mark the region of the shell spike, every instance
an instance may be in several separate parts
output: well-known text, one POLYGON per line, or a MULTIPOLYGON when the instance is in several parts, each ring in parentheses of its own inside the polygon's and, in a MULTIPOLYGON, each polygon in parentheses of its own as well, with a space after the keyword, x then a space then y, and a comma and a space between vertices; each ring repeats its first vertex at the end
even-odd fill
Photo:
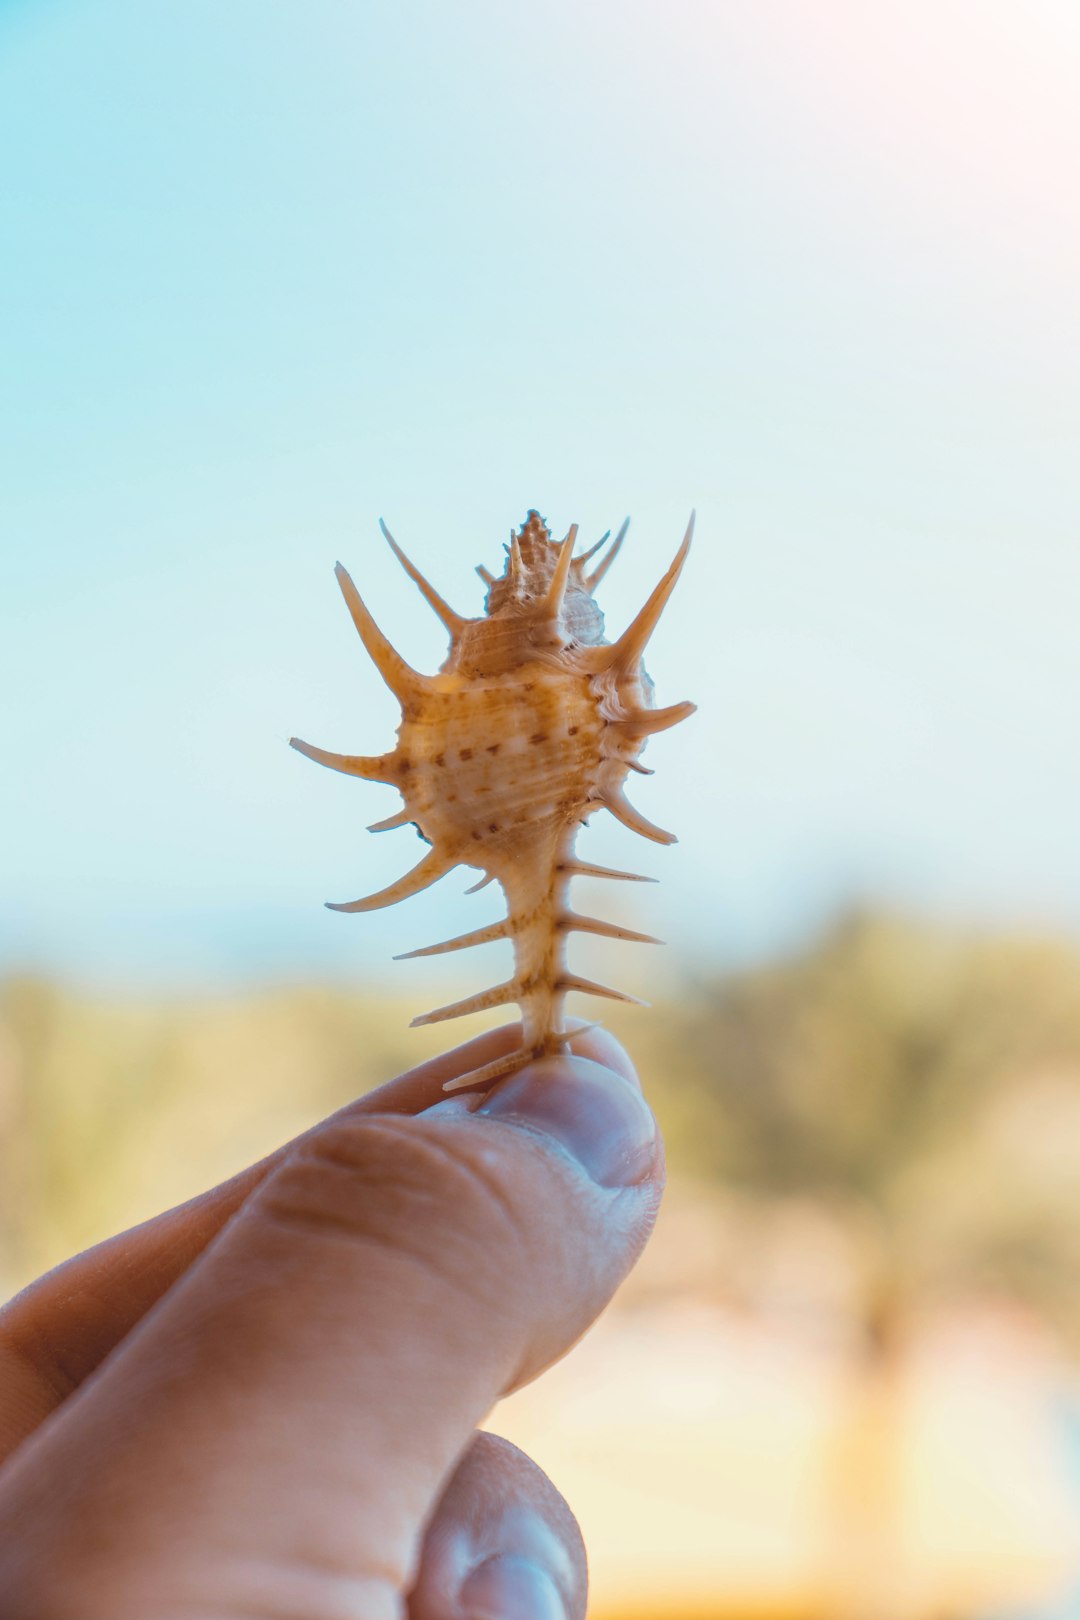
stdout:
POLYGON ((600 551, 611 537, 611 530, 609 528, 594 545, 576 559, 577 566, 581 567, 600 551))
MULTIPOLYGON (((528 1060, 530 1053, 528 1049, 519 1047, 509 1053, 465 1074, 445 1082, 442 1088, 444 1092, 451 1093, 472 1086, 491 1082, 519 1068, 528 1060)), ((581 1032, 579 1027, 571 1033, 577 1034, 581 1032)))
POLYGON ((645 1006, 650 1005, 639 998, 572 974, 563 974, 558 981, 558 989, 565 991, 576 991, 634 1005, 645 1006))
POLYGON ((391 783, 396 782, 399 774, 393 755, 371 757, 339 754, 315 747, 295 736, 289 739, 289 746, 316 762, 346 774, 369 780, 391 783))
POLYGON ((578 531, 578 524, 573 524, 561 545, 554 572, 546 595, 542 605, 542 614, 552 619, 557 618, 561 611, 570 570, 573 550, 578 531))
POLYGON ((599 919, 586 916, 571 911, 565 913, 560 919, 560 926, 565 930, 571 930, 624 941, 654 944, 663 944, 657 937, 599 919))
POLYGON ((495 577, 484 565, 477 565, 475 571, 482 581, 489 587, 495 583, 495 577))
POLYGON ((401 701, 421 691, 429 684, 425 678, 407 664, 375 623, 346 569, 339 561, 335 570, 338 582, 356 628, 365 647, 387 685, 401 701))
POLYGON ((516 1001, 521 988, 514 980, 502 984, 414 1018, 410 1027, 419 1027, 448 1020, 516 1001))
MULTIPOLYGON (((603 579, 622 546, 629 528, 630 520, 629 516, 624 519, 610 549, 591 574, 586 577, 584 581, 585 587, 589 594, 594 594, 596 589, 603 579)), ((586 555, 592 556, 592 551, 586 555)), ((594 547, 593 551, 599 548, 594 547)))
POLYGON ((672 563, 636 617, 611 650, 606 667, 628 669, 638 662, 658 622, 683 568, 689 551, 694 529, 695 513, 691 514, 684 538, 672 563))
POLYGON ((406 960, 442 954, 510 937, 511 931, 510 918, 505 918, 493 924, 463 934, 446 941, 399 954, 393 960, 406 960))
POLYGON ((379 523, 382 534, 407 574, 412 579, 452 636, 459 634, 468 621, 452 609, 426 579, 406 555, 395 540, 384 521, 380 518, 379 523))
POLYGON ((625 826, 657 843, 668 845, 678 842, 677 836, 657 826, 640 813, 626 798, 621 787, 606 789, 600 800, 625 826))
POLYGON ((415 815, 407 807, 368 826, 367 831, 374 833, 380 833, 385 831, 394 830, 413 824, 415 819, 415 815))
POLYGON ((596 1020, 588 1023, 575 1022, 573 1027, 553 1033, 552 1040, 559 1045, 566 1045, 575 1038, 603 1026, 601 1021, 596 1020))
POLYGON ((645 737, 670 728, 696 713, 696 704, 684 702, 658 709, 643 709, 611 723, 617 731, 628 737, 645 737))
POLYGON ((366 912, 388 906, 420 892, 431 885, 448 872, 455 863, 448 860, 435 849, 430 849, 421 862, 394 883, 370 896, 356 901, 345 903, 326 903, 328 909, 346 913, 366 912))
POLYGON ((627 881, 654 883, 659 880, 651 876, 626 872, 579 860, 573 859, 562 864, 561 870, 569 876, 586 876, 627 881))

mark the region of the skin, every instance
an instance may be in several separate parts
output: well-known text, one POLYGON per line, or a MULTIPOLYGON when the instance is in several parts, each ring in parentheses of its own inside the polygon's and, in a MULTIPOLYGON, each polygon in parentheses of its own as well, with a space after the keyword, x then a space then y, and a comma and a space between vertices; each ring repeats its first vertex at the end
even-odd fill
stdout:
POLYGON ((71 1260, 33 1285, 0 1312, 0 1610, 8 1620, 465 1620, 583 1620, 587 1581, 581 1538, 569 1509, 541 1471, 511 1445, 475 1429, 499 1397, 535 1377, 569 1349, 607 1302, 647 1241, 662 1190, 663 1150, 628 1058, 603 1030, 582 1031, 568 1056, 548 1059, 492 1086, 445 1096, 442 1084, 494 1060, 520 1042, 520 1028, 509 1025, 390 1082, 221 1186, 71 1260))

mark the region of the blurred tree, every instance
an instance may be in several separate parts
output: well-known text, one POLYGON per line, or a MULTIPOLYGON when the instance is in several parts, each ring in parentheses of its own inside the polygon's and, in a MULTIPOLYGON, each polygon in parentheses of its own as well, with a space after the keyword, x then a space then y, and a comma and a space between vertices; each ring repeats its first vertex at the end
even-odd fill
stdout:
POLYGON ((706 984, 684 1022, 684 1083, 695 1100, 679 1114, 704 1126, 684 1133, 677 1150, 706 1177, 742 1189, 763 1203, 807 1197, 825 1204, 858 1239, 857 1341, 849 1426, 839 1441, 834 1465, 834 1615, 889 1620, 914 1612, 901 1577, 903 1533, 897 1485, 904 1340, 919 1306, 986 1292, 1023 1301, 1080 1345, 1080 956, 1068 945, 1016 937, 971 937, 889 918, 853 913, 801 957, 706 984))
POLYGON ((682 1023, 681 1120, 709 1121, 709 1128, 682 1129, 674 1148, 679 1158, 705 1177, 767 1196, 817 1196, 871 1220, 890 1252, 891 1285, 997 1281, 1026 1293, 1080 1341, 1080 1310, 1073 1281, 1080 1254, 1080 1140, 1064 1125, 1080 1122, 1080 953, 1066 943, 1012 936, 972 936, 873 914, 851 914, 801 956, 703 985, 682 1023))

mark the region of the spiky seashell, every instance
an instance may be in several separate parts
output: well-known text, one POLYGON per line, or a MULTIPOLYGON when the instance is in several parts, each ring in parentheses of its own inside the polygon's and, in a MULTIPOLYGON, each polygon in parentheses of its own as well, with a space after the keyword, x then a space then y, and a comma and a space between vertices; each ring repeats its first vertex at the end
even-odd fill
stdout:
POLYGON ((518 531, 512 534, 502 577, 477 569, 488 588, 484 617, 469 620, 453 612, 382 527, 393 551, 451 634, 450 652, 438 675, 427 677, 409 667, 380 632, 344 567, 337 565, 338 581, 362 641, 403 710, 396 749, 380 757, 339 755, 291 738, 292 746, 317 762, 354 776, 395 784, 404 799, 404 809, 372 827, 375 832, 413 824, 430 847, 416 868, 377 894, 330 908, 348 913, 374 910, 420 892, 459 864, 480 869, 478 889, 494 878, 505 892, 509 914, 500 921, 406 956, 428 956, 504 938, 513 941, 515 972, 507 982, 412 1020, 416 1026, 516 1002, 523 1018, 519 1049, 449 1084, 447 1090, 494 1078, 565 1046, 564 999, 571 990, 627 1002, 636 999, 568 971, 565 939, 572 930, 655 944, 650 936, 571 911, 567 895, 573 875, 647 880, 580 861, 573 853, 577 829, 603 806, 628 827, 663 845, 676 838, 647 820, 625 799, 623 784, 630 769, 648 773, 638 760, 648 736, 676 724, 695 710, 690 702, 655 709, 641 655, 681 572, 691 542, 693 515, 673 562, 635 619, 613 645, 603 639, 603 618, 592 596, 620 547, 628 525, 624 523, 605 557, 589 572, 587 565, 610 535, 575 560, 576 524, 559 545, 535 510, 518 531))

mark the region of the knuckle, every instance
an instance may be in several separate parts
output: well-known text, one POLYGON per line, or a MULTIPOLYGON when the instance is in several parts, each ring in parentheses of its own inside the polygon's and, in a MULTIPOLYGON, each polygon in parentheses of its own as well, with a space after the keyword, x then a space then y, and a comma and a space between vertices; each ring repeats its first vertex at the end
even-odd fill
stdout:
POLYGON ((292 1229, 333 1239, 374 1245, 424 1264, 472 1292, 483 1285, 485 1271, 501 1277, 524 1258, 530 1242, 528 1223, 496 1170, 474 1154, 459 1151, 436 1137, 416 1130, 413 1119, 390 1115, 332 1121, 312 1134, 264 1185, 259 1201, 263 1215, 292 1229))
POLYGON ((58 1406, 72 1394, 81 1380, 76 1370, 67 1366, 61 1345, 53 1346, 44 1334, 20 1332, 17 1325, 0 1318, 0 1362, 7 1362, 12 1372, 20 1372, 24 1380, 28 1380, 58 1406))

